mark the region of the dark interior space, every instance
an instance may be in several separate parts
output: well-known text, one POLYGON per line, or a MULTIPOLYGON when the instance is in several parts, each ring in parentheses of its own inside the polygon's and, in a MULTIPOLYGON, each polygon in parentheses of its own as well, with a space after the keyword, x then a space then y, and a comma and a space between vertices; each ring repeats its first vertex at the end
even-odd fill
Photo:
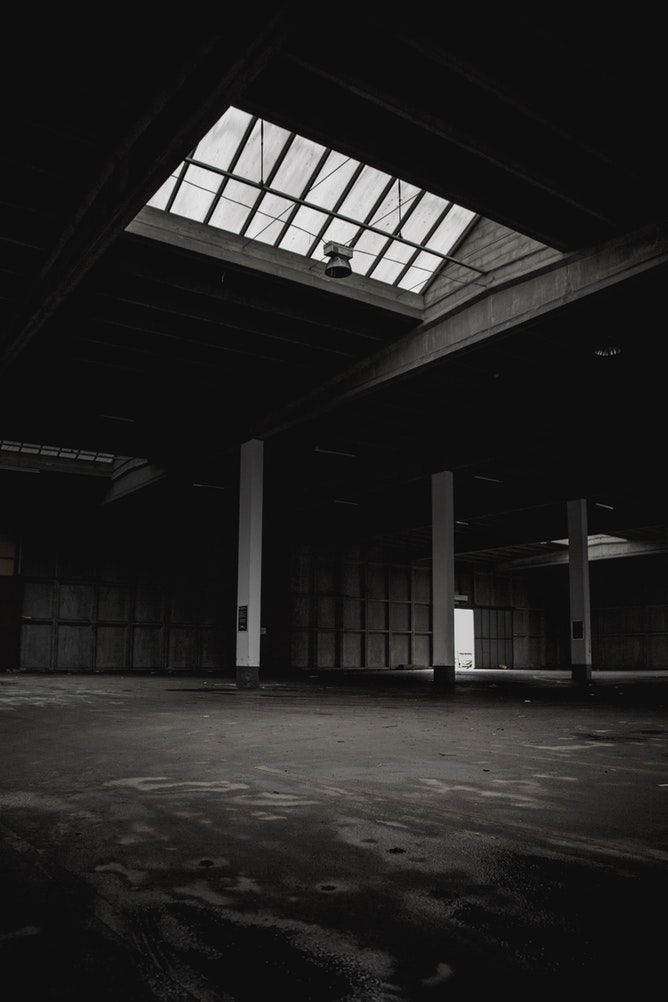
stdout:
POLYGON ((254 1002, 277 993, 299 1002, 405 1002, 489 996, 561 998, 593 984, 609 998, 647 997, 662 980, 661 923, 667 842, 668 504, 663 457, 666 350, 662 319, 668 260, 663 33, 657 16, 465 9, 395 16, 374 3, 346 12, 346 23, 297 2, 223 13, 215 24, 106 24, 99 35, 56 18, 8 18, 2 76, 6 102, 0 176, 0 959, 9 995, 34 1000, 254 1002))

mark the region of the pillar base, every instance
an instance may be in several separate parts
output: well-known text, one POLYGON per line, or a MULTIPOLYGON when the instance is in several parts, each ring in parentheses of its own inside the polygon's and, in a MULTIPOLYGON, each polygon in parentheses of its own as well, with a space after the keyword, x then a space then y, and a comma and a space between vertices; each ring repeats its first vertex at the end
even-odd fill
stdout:
POLYGON ((238 689, 256 689, 260 687, 259 674, 259 668, 256 666, 237 666, 236 671, 236 684, 238 689))
POLYGON ((447 666, 435 665, 433 668, 433 681, 435 686, 440 687, 450 687, 455 685, 455 666, 447 666))
POLYGON ((582 684, 591 680, 592 676, 592 672, 591 665, 573 665, 571 668, 571 677, 574 682, 582 684))

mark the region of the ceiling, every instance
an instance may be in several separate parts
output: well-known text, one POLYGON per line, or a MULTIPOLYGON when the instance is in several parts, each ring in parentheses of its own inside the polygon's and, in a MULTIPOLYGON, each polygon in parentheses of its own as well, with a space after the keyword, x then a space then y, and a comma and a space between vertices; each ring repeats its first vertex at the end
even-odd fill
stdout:
MULTIPOLYGON (((288 5, 258 34, 251 15, 235 14, 224 35, 110 33, 105 51, 84 51, 61 31, 57 48, 44 42, 14 56, 36 68, 9 115, 0 210, 1 438, 148 458, 169 468, 182 483, 200 479, 233 489, 238 442, 268 413, 409 332, 416 320, 391 310, 133 236, 123 229, 231 104, 561 249, 582 247, 666 217, 665 162, 657 116, 661 63, 653 59, 654 31, 611 20, 593 30, 533 14, 531 24, 492 14, 449 13, 447 26, 398 27, 359 12, 346 34, 320 32, 301 5, 288 5)), ((428 473, 441 467, 455 470, 460 551, 563 536, 563 500, 577 493, 608 501, 594 532, 666 521, 661 449, 665 347, 658 325, 666 274, 658 270, 524 328, 451 357, 438 366, 335 409, 267 442, 267 487, 299 523, 323 521, 367 534, 420 533, 429 520, 428 473), (624 348, 620 357, 601 360, 592 354, 603 333, 624 348)))

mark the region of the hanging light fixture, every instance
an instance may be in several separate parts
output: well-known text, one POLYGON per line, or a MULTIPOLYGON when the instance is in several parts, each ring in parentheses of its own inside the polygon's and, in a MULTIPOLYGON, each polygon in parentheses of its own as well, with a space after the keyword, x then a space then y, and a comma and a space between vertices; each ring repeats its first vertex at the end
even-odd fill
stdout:
POLYGON ((602 358, 613 357, 621 354, 621 347, 614 345, 606 345, 595 348, 594 352, 595 355, 602 358))
POLYGON ((330 240, 324 247, 324 253, 329 259, 325 267, 325 273, 328 277, 335 278, 347 278, 352 272, 350 261, 353 255, 353 249, 330 240))

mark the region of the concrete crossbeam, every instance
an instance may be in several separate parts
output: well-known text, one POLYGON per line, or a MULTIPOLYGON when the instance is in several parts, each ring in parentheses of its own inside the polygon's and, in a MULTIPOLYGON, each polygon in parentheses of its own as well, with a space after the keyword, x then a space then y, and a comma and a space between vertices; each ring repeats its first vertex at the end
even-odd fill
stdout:
POLYGON ((357 363, 296 401, 270 415, 254 432, 260 437, 267 437, 298 425, 340 404, 419 372, 477 344, 526 326, 561 309, 643 273, 668 263, 668 228, 652 227, 564 257, 524 276, 480 291, 477 297, 444 316, 437 322, 419 327, 372 356, 357 363))
POLYGON ((125 229, 128 233, 158 241, 169 245, 282 278, 411 317, 422 321, 424 301, 421 295, 397 289, 377 281, 354 275, 344 280, 329 278, 324 274, 324 266, 320 260, 311 260, 295 253, 271 246, 151 207, 145 207, 125 229))

